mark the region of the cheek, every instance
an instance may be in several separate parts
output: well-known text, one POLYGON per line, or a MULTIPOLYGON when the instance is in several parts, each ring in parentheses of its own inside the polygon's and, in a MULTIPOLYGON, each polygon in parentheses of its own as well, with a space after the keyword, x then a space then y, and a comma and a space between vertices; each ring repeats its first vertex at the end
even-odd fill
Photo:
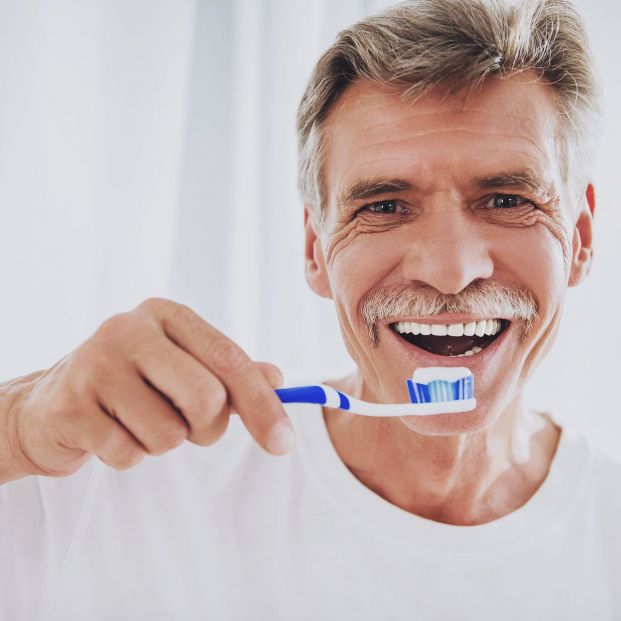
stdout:
MULTIPOLYGON (((555 307, 554 298, 563 296, 566 284, 565 263, 562 245, 556 235, 543 225, 537 225, 530 228, 521 230, 517 236, 513 231, 506 235, 499 236, 494 245, 494 258, 497 270, 509 272, 513 278, 517 279, 516 283, 530 290, 535 296, 539 309, 539 314, 547 314, 547 306, 555 307)), ((497 275, 502 279, 501 274, 497 275)))
MULTIPOLYGON (((353 303, 358 304, 362 297, 372 289, 395 281, 394 275, 403 257, 404 245, 398 241, 396 235, 388 233, 375 234, 359 235, 331 253, 327 253, 331 260, 328 266, 333 294, 340 304, 347 307, 353 303)), ((348 314, 356 312, 357 308, 350 308, 348 314)))

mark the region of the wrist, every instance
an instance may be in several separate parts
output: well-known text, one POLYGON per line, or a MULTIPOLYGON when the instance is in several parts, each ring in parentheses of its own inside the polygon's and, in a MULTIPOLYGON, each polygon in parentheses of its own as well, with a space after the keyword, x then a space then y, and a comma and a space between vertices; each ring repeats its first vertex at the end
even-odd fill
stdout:
POLYGON ((36 469, 23 450, 19 428, 19 417, 24 403, 34 384, 34 380, 44 372, 40 371, 21 377, 0 384, 0 485, 36 473, 36 469))

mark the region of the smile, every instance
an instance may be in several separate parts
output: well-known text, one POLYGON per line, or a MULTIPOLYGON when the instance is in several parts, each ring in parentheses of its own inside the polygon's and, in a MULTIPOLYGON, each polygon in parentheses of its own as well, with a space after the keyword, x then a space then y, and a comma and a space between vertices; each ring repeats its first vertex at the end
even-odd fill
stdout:
POLYGON ((456 357, 472 356, 480 352, 491 344, 509 326, 510 320, 491 318, 464 323, 442 324, 431 324, 405 321, 401 321, 390 324, 390 328, 411 344, 415 346, 437 355, 456 357))

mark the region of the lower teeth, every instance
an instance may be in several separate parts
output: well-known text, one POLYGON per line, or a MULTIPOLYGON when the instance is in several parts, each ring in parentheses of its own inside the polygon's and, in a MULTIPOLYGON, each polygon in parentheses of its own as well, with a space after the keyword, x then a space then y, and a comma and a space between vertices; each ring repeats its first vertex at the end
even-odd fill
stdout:
POLYGON ((459 357, 470 356, 480 352, 484 348, 482 348, 478 346, 474 346, 473 348, 461 354, 453 356, 455 357, 459 357))

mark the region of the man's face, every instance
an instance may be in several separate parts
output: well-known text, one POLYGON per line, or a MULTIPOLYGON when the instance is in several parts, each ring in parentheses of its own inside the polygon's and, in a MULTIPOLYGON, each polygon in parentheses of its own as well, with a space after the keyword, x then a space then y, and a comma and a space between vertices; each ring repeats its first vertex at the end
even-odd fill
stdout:
POLYGON ((466 366, 474 372, 477 408, 473 413, 402 419, 407 426, 424 433, 455 433, 484 428, 517 397, 526 378, 550 346, 558 326, 566 288, 582 279, 591 257, 579 248, 590 238, 590 212, 583 197, 568 197, 560 175, 556 112, 549 88, 527 73, 506 80, 489 80, 481 91, 442 100, 440 96, 429 96, 414 102, 400 99, 400 94, 376 83, 357 81, 344 92, 327 118, 324 169, 327 194, 326 216, 321 223, 312 213, 307 220, 307 277, 315 291, 334 299, 347 348, 359 368, 362 398, 383 402, 407 402, 405 382, 415 368, 426 366, 466 366), (537 311, 528 330, 510 307, 484 314, 460 311, 422 316, 399 312, 386 317, 368 312, 378 300, 385 305, 390 294, 472 300, 471 293, 480 286, 484 296, 496 290, 521 292, 522 298, 530 299, 537 311), (469 333, 468 324, 489 319, 487 334, 474 333, 473 338, 433 335, 424 326, 462 324, 469 333))

